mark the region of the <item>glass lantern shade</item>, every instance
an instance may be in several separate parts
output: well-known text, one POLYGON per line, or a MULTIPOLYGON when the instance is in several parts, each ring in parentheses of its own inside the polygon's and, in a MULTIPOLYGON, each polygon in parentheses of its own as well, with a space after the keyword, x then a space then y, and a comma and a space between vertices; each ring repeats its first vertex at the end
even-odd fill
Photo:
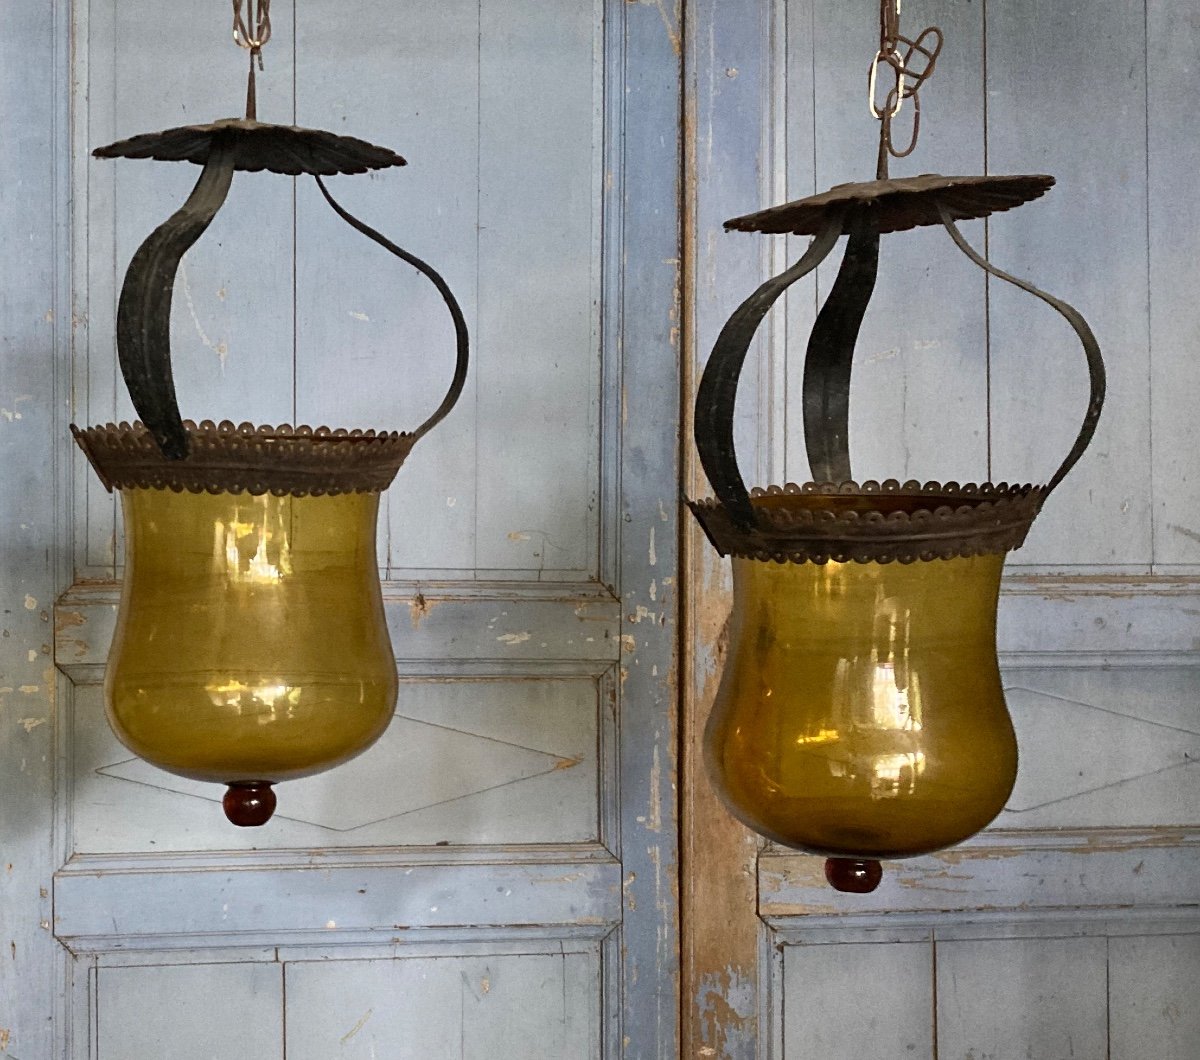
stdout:
MULTIPOLYGON (((983 828, 1001 809, 1016 781, 1017 745, 1003 698, 996 651, 995 622, 1003 555, 982 555, 908 563, 852 562, 802 563, 733 559, 734 594, 728 657, 705 737, 709 774, 728 808, 748 826, 779 843, 830 857, 868 859, 909 857, 957 843, 983 828)), ((787 497, 778 500, 809 505, 820 498, 787 497)))
POLYGON ((950 177, 928 176, 840 185, 828 192, 726 222, 729 229, 814 236, 797 263, 764 283, 733 312, 718 336, 697 390, 694 423, 696 449, 715 496, 690 505, 716 552, 732 559, 734 594, 728 656, 705 736, 705 755, 712 784, 733 814, 759 833, 786 846, 826 856, 826 879, 840 891, 871 892, 881 880, 880 860, 920 855, 958 843, 981 830, 1001 811, 1016 781, 1017 748, 1000 681, 996 642, 997 603, 1005 556, 1021 545, 1047 498, 1080 458, 1093 436, 1104 400, 1105 374, 1099 347, 1087 323, 1071 306, 987 262, 961 237, 955 219, 983 217, 1039 197, 1054 181, 1048 176, 950 177), (849 450, 850 381, 857 337, 875 284, 881 235, 939 223, 974 264, 1051 306, 1069 323, 1083 346, 1091 379, 1088 405, 1073 447, 1046 485, 854 481, 849 450), (803 372, 803 430, 813 481, 748 491, 733 446, 738 380, 757 329, 783 292, 818 267, 845 235, 843 260, 810 334, 803 372))
POLYGON ((126 576, 105 682, 107 714, 115 735, 135 754, 162 769, 197 780, 247 787, 299 778, 346 761, 374 743, 390 723, 398 690, 395 664, 384 615, 374 546, 379 493, 349 493, 332 496, 274 496, 132 488, 121 490, 126 530, 126 576))
POLYGON ((403 166, 406 161, 389 149, 328 132, 262 123, 248 117, 139 135, 96 150, 99 156, 189 161, 203 168, 187 201, 144 240, 128 266, 118 303, 116 337, 121 372, 140 421, 71 429, 104 486, 122 496, 126 533, 125 579, 105 681, 107 715, 115 735, 133 752, 156 767, 194 779, 225 784, 224 810, 233 824, 263 825, 276 808, 272 785, 336 766, 370 747, 388 727, 395 708, 398 680, 384 613, 375 554, 379 495, 390 485, 414 445, 449 414, 463 391, 469 360, 469 339, 462 309, 439 272, 342 208, 321 178, 403 166), (446 396, 412 432, 183 420, 175 394, 170 345, 171 294, 182 259, 224 204, 235 172, 266 170, 282 174, 309 173, 332 210, 351 227, 432 282, 450 314, 455 332, 455 365, 446 396))

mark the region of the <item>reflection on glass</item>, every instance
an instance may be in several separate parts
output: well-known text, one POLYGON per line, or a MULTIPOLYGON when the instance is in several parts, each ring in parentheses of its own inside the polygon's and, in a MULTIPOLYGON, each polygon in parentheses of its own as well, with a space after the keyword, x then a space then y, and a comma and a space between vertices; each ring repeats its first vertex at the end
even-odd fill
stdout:
POLYGON ((385 623, 374 549, 378 493, 307 497, 177 493, 164 489, 122 489, 126 528, 126 581, 105 683, 108 717, 117 735, 130 750, 158 767, 195 779, 225 783, 286 781, 331 767, 368 748, 386 729, 394 710, 398 680, 385 623))
POLYGON ((1003 554, 910 563, 779 563, 735 558, 730 654, 705 738, 709 772, 731 811, 753 828, 786 845, 833 857, 890 858, 914 855, 954 844, 984 827, 1003 808, 1016 776, 1016 744, 1002 694, 995 649, 995 618, 1003 554))

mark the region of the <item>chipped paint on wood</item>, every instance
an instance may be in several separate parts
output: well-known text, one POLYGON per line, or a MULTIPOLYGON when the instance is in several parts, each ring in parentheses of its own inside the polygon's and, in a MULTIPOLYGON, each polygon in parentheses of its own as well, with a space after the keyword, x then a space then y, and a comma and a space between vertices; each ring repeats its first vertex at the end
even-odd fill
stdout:
POLYGON ((698 1054, 724 1060, 754 1057, 756 1049, 755 1032, 757 999, 756 994, 756 980, 730 965, 719 972, 710 972, 701 977, 696 994, 692 1000, 699 1025, 699 1043, 698 1054))

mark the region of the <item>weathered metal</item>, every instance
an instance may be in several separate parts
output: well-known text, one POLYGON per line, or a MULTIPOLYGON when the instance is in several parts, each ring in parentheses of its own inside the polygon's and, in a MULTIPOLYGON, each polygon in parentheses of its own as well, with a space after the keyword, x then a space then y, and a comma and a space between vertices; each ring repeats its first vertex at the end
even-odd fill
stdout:
POLYGON ((392 150, 357 138, 314 129, 260 122, 243 118, 228 118, 205 124, 174 127, 162 131, 140 134, 94 149, 93 156, 100 158, 150 158, 163 161, 186 161, 203 166, 210 160, 214 146, 220 143, 233 153, 233 169, 251 171, 267 170, 286 175, 312 174, 317 175, 352 174, 406 165, 406 160, 392 150))
POLYGON ((167 457, 146 425, 123 423, 71 430, 106 489, 147 488, 197 492, 224 490, 251 494, 332 495, 348 492, 381 491, 389 486, 416 440, 412 433, 265 425, 182 421, 187 439, 188 458, 177 461, 167 457))
POLYGON ((842 210, 844 233, 858 208, 869 209, 878 233, 883 234, 942 223, 939 205, 956 221, 984 218, 1041 197, 1056 181, 1049 175, 944 176, 939 174, 924 174, 914 177, 839 184, 819 194, 737 217, 725 222, 725 229, 768 234, 785 233, 800 235, 817 235, 833 211, 842 210))
POLYGON ((321 174, 351 173, 406 164, 398 154, 360 140, 319 131, 233 119, 207 125, 183 127, 135 137, 95 150, 96 156, 187 160, 204 166, 188 201, 142 243, 128 267, 117 308, 117 344, 122 374, 142 423, 73 431, 105 485, 154 480, 178 489, 220 489, 301 493, 386 488, 413 444, 450 412, 463 390, 469 361, 469 338, 463 311, 442 276, 427 263, 406 251, 339 206, 321 180, 321 174), (371 444, 346 448, 346 438, 368 439, 366 432, 279 428, 250 428, 255 441, 250 448, 244 429, 185 426, 178 408, 171 367, 170 316, 175 279, 184 253, 199 239, 226 200, 235 169, 312 174, 330 207, 349 225, 419 271, 432 282, 451 314, 456 334, 456 364, 450 387, 434 413, 411 434, 370 434, 371 444), (166 460, 187 465, 169 472, 146 453, 146 431, 166 460), (202 441, 203 458, 189 461, 193 439, 202 441), (351 475, 339 486, 335 468, 351 475))
POLYGON ((976 555, 1019 547, 1042 504, 1082 455, 1093 436, 1104 402, 1105 370, 1097 341, 1083 317, 1068 304, 991 265, 971 248, 954 224, 955 213, 979 217, 1039 195, 1052 184, 1052 177, 917 178, 912 182, 888 181, 846 185, 820 196, 776 209, 772 223, 793 227, 768 227, 755 215, 729 222, 726 227, 765 231, 816 229, 817 236, 798 263, 762 286, 734 312, 716 340, 697 392, 694 431, 699 456, 717 500, 692 504, 693 511, 719 553, 796 562, 888 562, 976 555), (972 484, 964 490, 956 484, 853 483, 848 446, 849 398, 854 344, 874 286, 879 234, 925 223, 942 223, 958 247, 982 269, 1046 302, 1068 321, 1083 346, 1089 373, 1090 397, 1083 421, 1071 450, 1045 487, 972 484), (804 376, 804 429, 813 481, 803 486, 772 487, 767 491, 856 496, 859 504, 819 504, 798 513, 752 501, 738 468, 733 442, 733 421, 738 378, 757 328, 776 300, 793 284, 824 260, 843 231, 850 234, 840 273, 816 321, 807 349, 804 376), (873 509, 870 500, 884 494, 904 501, 873 509))

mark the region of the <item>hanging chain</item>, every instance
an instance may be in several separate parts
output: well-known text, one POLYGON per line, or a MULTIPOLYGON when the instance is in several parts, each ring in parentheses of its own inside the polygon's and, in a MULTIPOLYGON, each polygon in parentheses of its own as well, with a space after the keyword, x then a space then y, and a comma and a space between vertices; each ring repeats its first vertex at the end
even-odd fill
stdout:
POLYGON ((254 29, 252 33, 248 28, 242 10, 242 0, 232 0, 233 12, 233 22, 232 33, 234 42, 240 47, 249 51, 250 63, 247 89, 246 116, 247 120, 256 120, 256 98, 255 61, 259 71, 263 71, 262 48, 271 38, 270 0, 246 0, 246 15, 254 29))
POLYGON ((880 0, 880 44, 868 71, 868 103, 872 115, 881 122, 880 145, 877 178, 886 179, 888 156, 902 158, 912 153, 916 146, 920 129, 920 107, 919 90, 932 74, 943 44, 943 32, 936 26, 927 27, 914 39, 903 36, 900 31, 901 0, 880 0), (901 150, 896 147, 892 138, 892 122, 907 99, 912 99, 914 112, 912 133, 908 145, 901 150), (880 68, 885 66, 891 70, 892 82, 882 103, 878 102, 880 68))

